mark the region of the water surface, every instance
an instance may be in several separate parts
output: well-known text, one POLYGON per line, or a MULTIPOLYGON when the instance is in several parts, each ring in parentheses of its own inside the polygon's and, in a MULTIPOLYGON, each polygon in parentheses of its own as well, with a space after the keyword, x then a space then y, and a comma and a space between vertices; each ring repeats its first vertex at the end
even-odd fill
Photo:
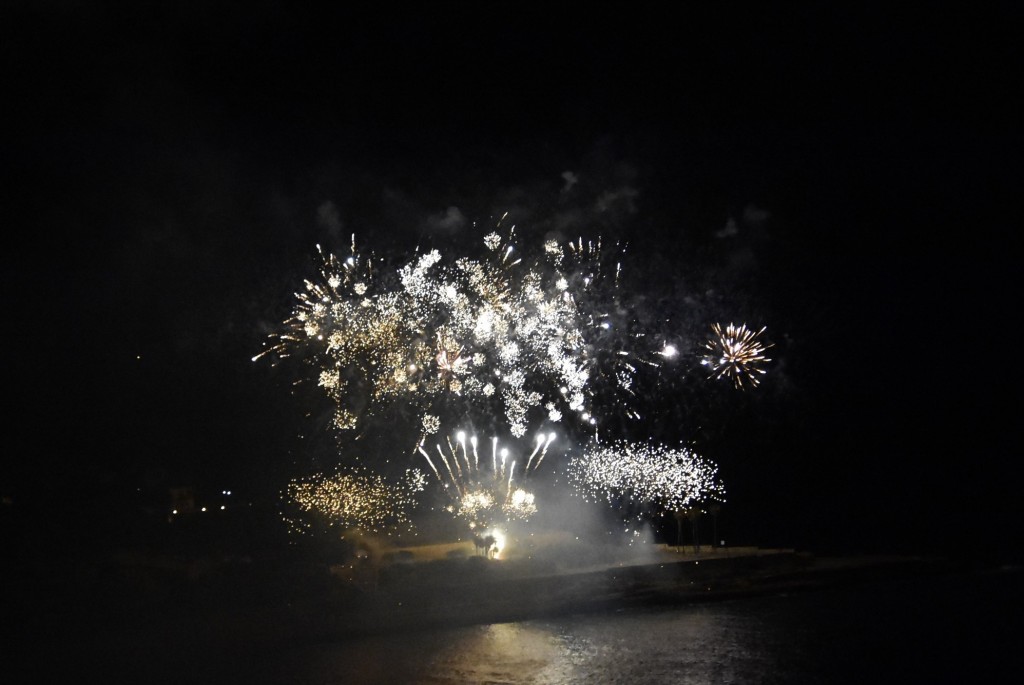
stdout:
POLYGON ((1017 570, 978 574, 920 578, 661 609, 650 608, 366 638, 352 641, 299 646, 264 655, 249 664, 254 682, 366 684, 377 683, 684 683, 989 682, 1005 679, 1024 622, 1020 617, 1022 578, 1017 570))

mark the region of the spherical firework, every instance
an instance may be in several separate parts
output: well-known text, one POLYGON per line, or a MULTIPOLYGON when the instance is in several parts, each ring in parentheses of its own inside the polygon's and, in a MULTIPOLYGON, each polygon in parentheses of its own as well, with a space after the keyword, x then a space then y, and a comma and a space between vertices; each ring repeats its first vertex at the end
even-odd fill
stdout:
POLYGON ((724 330, 716 323, 711 326, 715 336, 704 344, 710 353, 703 358, 702 363, 711 369, 711 377, 718 378, 729 377, 737 389, 744 389, 744 382, 755 387, 759 384, 758 376, 764 374, 765 370, 761 365, 772 360, 765 357, 764 352, 772 345, 764 345, 757 339, 765 330, 764 326, 756 333, 749 330, 746 325, 736 326, 730 323, 724 330))

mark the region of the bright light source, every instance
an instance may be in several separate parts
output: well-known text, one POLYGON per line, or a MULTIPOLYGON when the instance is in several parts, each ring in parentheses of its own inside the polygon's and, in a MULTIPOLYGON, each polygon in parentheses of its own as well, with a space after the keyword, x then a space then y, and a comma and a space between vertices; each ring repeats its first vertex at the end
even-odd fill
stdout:
POLYGON ((660 352, 661 355, 666 358, 673 358, 677 356, 678 352, 677 348, 670 344, 666 344, 660 352))
POLYGON ((497 559, 505 547, 506 542, 506 538, 503 532, 498 529, 493 529, 490 533, 494 538, 494 558, 497 559))

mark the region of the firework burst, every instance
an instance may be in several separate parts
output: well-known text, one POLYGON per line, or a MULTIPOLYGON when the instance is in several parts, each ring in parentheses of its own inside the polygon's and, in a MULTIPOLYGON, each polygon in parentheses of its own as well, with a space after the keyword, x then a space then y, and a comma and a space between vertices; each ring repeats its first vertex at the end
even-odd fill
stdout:
POLYGON ((284 517, 290 532, 307 534, 332 528, 356 528, 375 533, 386 530, 411 528, 411 511, 415 507, 417 494, 425 489, 426 476, 417 469, 410 469, 399 483, 390 482, 379 475, 355 471, 336 473, 332 475, 318 474, 290 482, 284 495, 285 500, 298 514, 284 517))
POLYGON ((744 383, 755 388, 761 380, 757 377, 766 373, 762 365, 772 360, 765 357, 764 353, 771 345, 763 345, 758 338, 766 330, 763 326, 758 332, 753 332, 744 325, 736 327, 731 323, 723 330, 719 323, 712 324, 713 337, 705 343, 705 348, 711 352, 702 359, 702 364, 712 369, 709 378, 729 377, 737 389, 744 389, 744 383))
POLYGON ((386 406, 399 403, 418 412, 424 436, 437 431, 436 417, 462 416, 472 409, 503 418, 501 429, 520 439, 533 420, 570 421, 593 430, 607 410, 627 411, 639 357, 634 348, 643 336, 633 332, 632 310, 617 301, 621 261, 612 266, 601 243, 547 241, 538 255, 529 259, 519 254, 512 228, 506 239, 493 232, 484 237, 485 258, 447 258, 436 249, 420 254, 393 270, 382 269, 383 260, 364 259, 354 248, 345 260, 321 253, 320 280, 306 281, 290 317, 254 361, 269 354, 278 359, 299 355, 314 365, 313 379, 335 405, 333 424, 340 431, 354 431, 386 406))
POLYGON ((603 499, 614 505, 627 508, 653 506, 669 511, 677 511, 687 507, 700 506, 712 501, 724 502, 725 489, 717 475, 717 466, 685 447, 673 448, 657 445, 617 442, 607 445, 596 445, 573 457, 569 464, 569 480, 577 492, 587 499, 603 499))

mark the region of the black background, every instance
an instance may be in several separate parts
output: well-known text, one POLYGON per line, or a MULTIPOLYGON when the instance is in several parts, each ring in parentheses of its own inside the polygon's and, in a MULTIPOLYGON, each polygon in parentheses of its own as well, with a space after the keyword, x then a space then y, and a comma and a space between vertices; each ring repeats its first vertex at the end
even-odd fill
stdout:
POLYGON ((687 6, 601 8, 528 3, 434 4, 414 12, 401 5, 311 13, 285 3, 174 3, 161 8, 99 3, 5 3, 0 24, 5 118, 2 135, 7 446, 0 483, 25 523, 48 517, 89 527, 181 483, 269 499, 308 457, 296 443, 305 410, 288 401, 289 373, 249 362, 313 268, 314 245, 343 249, 354 232, 362 244, 388 249, 427 241, 450 206, 484 227, 509 210, 524 228, 579 209, 581 235, 600 231, 626 239, 659 288, 720 284, 723 322, 750 314, 772 334, 776 366, 761 388, 718 414, 713 447, 730 487, 730 534, 752 543, 838 550, 1009 550, 1019 537, 1018 449, 1018 238, 1020 18, 1013 12, 872 7, 703 10, 687 6), (636 193, 612 212, 594 213, 594 197, 627 187, 636 193), (563 171, 579 177, 576 199, 565 200, 563 171), (732 219, 738 235, 718 237, 732 219))

